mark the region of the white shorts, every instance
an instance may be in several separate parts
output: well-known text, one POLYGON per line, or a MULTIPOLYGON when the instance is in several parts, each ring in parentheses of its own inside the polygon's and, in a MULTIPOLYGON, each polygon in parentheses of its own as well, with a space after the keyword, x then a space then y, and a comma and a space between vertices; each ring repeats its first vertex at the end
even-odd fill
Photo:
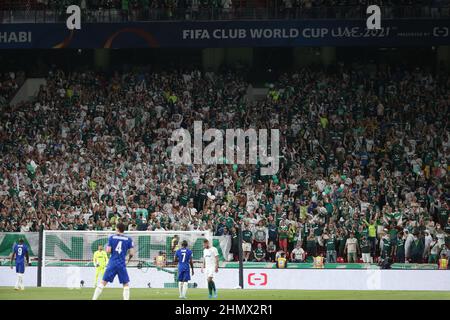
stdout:
POLYGON ((251 251, 251 243, 244 242, 242 245, 242 249, 244 252, 248 252, 251 251))
POLYGON ((370 253, 362 253, 362 259, 364 263, 370 263, 371 261, 370 262, 371 258, 370 253))
POLYGON ((215 269, 213 268, 205 268, 204 271, 206 278, 213 278, 215 273, 215 269))

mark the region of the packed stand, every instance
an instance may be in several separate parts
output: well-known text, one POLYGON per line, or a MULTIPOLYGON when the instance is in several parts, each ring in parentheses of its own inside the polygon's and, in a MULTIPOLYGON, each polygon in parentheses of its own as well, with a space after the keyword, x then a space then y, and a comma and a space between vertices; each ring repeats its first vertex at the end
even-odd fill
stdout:
POLYGON ((305 262, 318 255, 326 256, 327 262, 376 262, 378 257, 391 257, 395 262, 435 263, 440 255, 447 253, 450 244, 449 171, 450 162, 449 103, 450 78, 448 73, 432 74, 421 69, 370 65, 341 66, 334 73, 308 69, 284 74, 270 86, 267 97, 261 101, 247 102, 246 95, 248 84, 239 72, 203 73, 197 70, 143 71, 116 73, 112 75, 90 72, 67 73, 53 68, 34 102, 4 107, 0 117, 0 232, 37 231, 42 227, 51 230, 113 230, 118 222, 124 222, 129 230, 212 230, 216 236, 231 235, 231 254, 236 261, 239 249, 237 227, 242 221, 244 260, 249 261, 272 261, 283 252, 292 262, 305 262), (177 128, 193 129, 193 121, 203 121, 204 128, 280 128, 280 171, 274 176, 260 176, 260 165, 174 165, 170 159, 172 147, 171 134, 177 128))

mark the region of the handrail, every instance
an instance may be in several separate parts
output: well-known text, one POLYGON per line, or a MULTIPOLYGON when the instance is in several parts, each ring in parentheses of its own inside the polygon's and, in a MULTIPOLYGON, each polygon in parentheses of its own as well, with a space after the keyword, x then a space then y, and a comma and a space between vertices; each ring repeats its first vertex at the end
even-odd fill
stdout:
MULTIPOLYGON (((289 8, 276 6, 276 2, 261 6, 246 7, 242 6, 234 6, 230 8, 207 6, 199 6, 183 8, 165 8, 131 9, 126 11, 115 8, 103 8, 82 10, 82 22, 110 23, 123 22, 158 21, 201 20, 234 20, 289 19, 367 19, 366 6, 351 6, 317 7, 308 8, 296 7, 289 8)), ((65 9, 39 8, 31 8, 17 8, 13 10, 7 10, 0 8, 0 23, 54 23, 63 22, 68 18, 65 9)), ((450 18, 450 6, 436 7, 417 5, 415 6, 380 6, 382 18, 450 18)))

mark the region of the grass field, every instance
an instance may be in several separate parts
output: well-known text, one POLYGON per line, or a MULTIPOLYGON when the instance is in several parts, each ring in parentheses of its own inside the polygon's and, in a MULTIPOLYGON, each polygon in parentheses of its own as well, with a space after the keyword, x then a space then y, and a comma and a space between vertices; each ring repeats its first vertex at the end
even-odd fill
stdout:
MULTIPOLYGON (((231 299, 240 300, 313 300, 317 299, 332 300, 397 300, 395 299, 404 300, 450 300, 450 291, 445 292, 427 291, 314 291, 292 290, 245 290, 219 289, 219 300, 227 300, 231 299)), ((16 291, 12 288, 8 287, 0 287, 0 300, 90 300, 95 289, 89 288, 76 289, 58 288, 29 288, 22 291, 16 291)), ((131 300, 178 300, 178 289, 131 289, 131 300)), ((122 299, 122 289, 110 288, 105 288, 100 299, 103 300, 118 300, 122 299)), ((189 300, 207 300, 207 289, 189 289, 187 295, 189 300)))

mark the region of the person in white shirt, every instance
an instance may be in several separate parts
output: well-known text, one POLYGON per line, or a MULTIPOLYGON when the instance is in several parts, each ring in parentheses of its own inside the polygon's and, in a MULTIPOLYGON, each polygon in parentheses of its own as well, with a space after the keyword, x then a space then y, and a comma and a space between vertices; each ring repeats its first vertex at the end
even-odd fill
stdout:
POLYGON ((411 245, 414 239, 413 235, 411 233, 410 234, 408 229, 404 229, 404 232, 406 236, 405 245, 405 257, 407 261, 410 257, 410 253, 411 245))
POLYGON ((347 262, 350 263, 356 263, 357 261, 357 254, 359 250, 358 241, 354 236, 354 232, 350 232, 350 236, 346 241, 345 246, 344 253, 347 253, 347 262))
POLYGON ((296 248, 293 249, 291 253, 291 261, 294 262, 304 262, 305 252, 301 246, 301 243, 298 243, 296 247, 296 248))
POLYGON ((432 236, 430 234, 429 230, 425 230, 425 236, 424 257, 425 261, 427 261, 429 257, 429 255, 431 243, 433 240, 432 236))
POLYGON ((217 290, 215 284, 213 280, 214 274, 218 272, 218 252, 216 248, 211 245, 207 239, 204 240, 203 261, 203 266, 201 272, 206 274, 209 294, 209 298, 217 298, 217 290))

